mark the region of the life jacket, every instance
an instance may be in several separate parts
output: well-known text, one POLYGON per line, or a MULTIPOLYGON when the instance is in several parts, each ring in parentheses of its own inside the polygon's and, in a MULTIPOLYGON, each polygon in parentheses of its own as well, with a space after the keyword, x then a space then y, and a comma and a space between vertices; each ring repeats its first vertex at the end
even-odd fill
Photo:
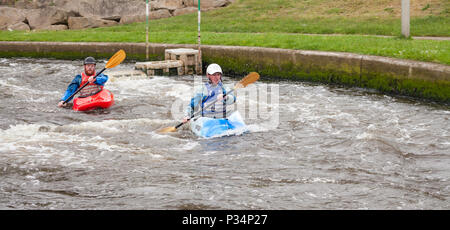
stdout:
POLYGON ((218 95, 221 94, 225 96, 226 92, 224 87, 223 86, 222 82, 219 82, 217 86, 213 87, 210 83, 205 83, 205 86, 209 95, 203 95, 201 107, 202 111, 202 116, 204 117, 219 118, 225 118, 227 117, 227 113, 226 108, 227 103, 225 97, 221 102, 217 102, 213 105, 207 108, 203 108, 208 105, 212 102, 216 100, 218 95))
MULTIPOLYGON (((103 90, 103 86, 95 84, 96 83, 89 83, 81 90, 80 91, 80 96, 78 97, 86 97, 94 95, 98 93, 102 90, 103 90)), ((85 75, 84 71, 81 75, 82 76, 82 80, 80 86, 80 87, 87 83, 90 76, 85 75)), ((95 76, 95 72, 94 75, 92 76, 95 76)))

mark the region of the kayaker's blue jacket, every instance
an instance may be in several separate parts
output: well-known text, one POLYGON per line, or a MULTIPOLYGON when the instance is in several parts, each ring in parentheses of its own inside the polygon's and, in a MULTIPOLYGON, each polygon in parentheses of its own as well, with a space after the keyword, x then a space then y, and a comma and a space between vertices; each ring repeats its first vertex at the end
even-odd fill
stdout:
MULTIPOLYGON (((75 76, 75 77, 69 85, 65 93, 61 99, 61 101, 65 101, 68 98, 81 86, 82 78, 81 74, 79 74, 75 76)), ((96 78, 94 82, 95 84, 103 86, 107 82, 108 78, 109 77, 108 76, 103 74, 103 73, 96 77, 96 78)), ((73 99, 72 97, 71 101, 73 99)))
POLYGON ((191 100, 189 105, 186 109, 185 114, 186 117, 191 117, 198 107, 202 112, 202 116, 216 118, 225 118, 227 115, 226 106, 232 104, 236 102, 236 98, 234 94, 230 93, 221 101, 216 103, 212 106, 208 108, 204 108, 212 102, 216 100, 218 95, 221 94, 225 95, 229 91, 230 91, 229 87, 225 86, 220 81, 215 87, 208 82, 203 85, 201 89, 196 90, 194 96, 191 100))

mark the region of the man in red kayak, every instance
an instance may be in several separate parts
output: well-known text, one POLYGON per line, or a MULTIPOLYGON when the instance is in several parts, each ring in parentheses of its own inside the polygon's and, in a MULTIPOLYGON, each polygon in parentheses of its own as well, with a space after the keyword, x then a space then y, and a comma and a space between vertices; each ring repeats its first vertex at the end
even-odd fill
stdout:
POLYGON ((94 79, 96 74, 95 70, 96 64, 96 60, 92 57, 86 57, 83 63, 84 65, 84 72, 76 76, 69 85, 65 93, 58 104, 58 107, 64 107, 68 105, 64 101, 72 95, 78 88, 82 86, 87 82, 90 83, 80 91, 80 97, 86 97, 94 95, 98 93, 102 90, 104 85, 108 79, 108 75, 101 74, 94 79))

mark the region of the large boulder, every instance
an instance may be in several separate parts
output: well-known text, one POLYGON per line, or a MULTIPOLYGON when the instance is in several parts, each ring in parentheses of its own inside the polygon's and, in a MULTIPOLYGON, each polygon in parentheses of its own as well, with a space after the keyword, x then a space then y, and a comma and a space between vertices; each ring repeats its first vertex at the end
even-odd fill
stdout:
MULTIPOLYGON (((227 0, 201 0, 200 5, 201 3, 201 9, 206 9, 213 8, 222 7, 226 6, 232 2, 233 1, 227 0)), ((184 0, 184 4, 189 7, 198 7, 198 1, 196 0, 184 0)))
POLYGON ((153 20, 156 19, 167 18, 172 16, 170 12, 168 11, 170 10, 165 9, 162 9, 158 10, 150 12, 149 18, 153 20))
MULTIPOLYGON (((121 18, 120 22, 121 24, 125 24, 137 22, 145 22, 146 18, 146 14, 144 13, 145 14, 133 15, 126 15, 121 18)), ((151 11, 149 15, 149 19, 153 20, 158 19, 171 17, 173 15, 166 9, 159 9, 161 10, 151 11)))
POLYGON ((14 6, 16 0, 0 0, 0 5, 5 5, 14 6))
POLYGON ((16 0, 14 7, 22 9, 35 9, 39 8, 37 4, 34 2, 26 0, 18 0, 17 2, 16 0))
POLYGON ((198 8, 192 7, 185 7, 187 8, 178 9, 173 12, 173 16, 176 16, 186 14, 194 13, 198 11, 198 8))
POLYGON ((87 17, 93 17, 104 18, 121 16, 126 15, 145 14, 145 1, 139 0, 54 0, 56 6, 67 11, 72 11, 77 12, 80 16, 87 17))
POLYGON ((138 22, 144 22, 146 20, 146 16, 145 14, 141 14, 139 15, 128 15, 122 16, 119 23, 122 24, 128 24, 138 22))
POLYGON ((187 1, 185 0, 158 0, 150 2, 150 6, 152 10, 164 9, 173 10, 184 8, 184 1, 187 1))
POLYGON ((15 2, 14 7, 24 9, 39 9, 44 8, 50 6, 55 6, 55 1, 59 1, 57 0, 15 0, 15 2))
POLYGON ((94 28, 110 26, 116 25, 117 23, 116 21, 99 19, 100 18, 86 17, 69 17, 68 20, 68 25, 69 29, 77 29, 94 28))
POLYGON ((50 26, 50 25, 67 24, 67 21, 69 14, 68 12, 62 10, 55 7, 45 7, 47 8, 39 9, 35 9, 29 10, 28 9, 26 18, 31 29, 43 29, 50 26))
POLYGON ((8 25, 7 30, 13 31, 16 30, 26 31, 30 31, 30 29, 29 25, 23 22, 16 22, 18 23, 13 23, 15 24, 8 25))
POLYGON ((67 30, 68 28, 68 26, 63 24, 58 24, 60 25, 51 25, 38 29, 41 30, 51 30, 55 31, 60 30, 67 30))
POLYGON ((26 21, 26 17, 25 16, 22 12, 22 10, 10 7, 0 7, 0 30, 4 30, 7 29, 8 26, 11 25, 21 22, 25 22, 26 21))

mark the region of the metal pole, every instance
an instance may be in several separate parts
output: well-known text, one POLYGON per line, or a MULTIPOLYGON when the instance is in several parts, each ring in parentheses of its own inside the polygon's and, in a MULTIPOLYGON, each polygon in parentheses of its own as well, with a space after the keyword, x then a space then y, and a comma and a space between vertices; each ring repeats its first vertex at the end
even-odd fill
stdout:
POLYGON ((198 57, 198 61, 199 69, 195 72, 200 72, 198 73, 202 74, 202 62, 201 45, 201 36, 200 32, 201 18, 201 7, 200 0, 198 0, 198 52, 199 50, 198 57))
POLYGON ((407 38, 410 37, 410 0, 402 0, 401 5, 402 9, 401 10, 402 17, 401 15, 402 34, 403 36, 407 38))
POLYGON ((146 60, 150 59, 149 58, 148 50, 149 46, 148 43, 149 37, 149 33, 148 35, 149 31, 149 0, 146 0, 146 60))

